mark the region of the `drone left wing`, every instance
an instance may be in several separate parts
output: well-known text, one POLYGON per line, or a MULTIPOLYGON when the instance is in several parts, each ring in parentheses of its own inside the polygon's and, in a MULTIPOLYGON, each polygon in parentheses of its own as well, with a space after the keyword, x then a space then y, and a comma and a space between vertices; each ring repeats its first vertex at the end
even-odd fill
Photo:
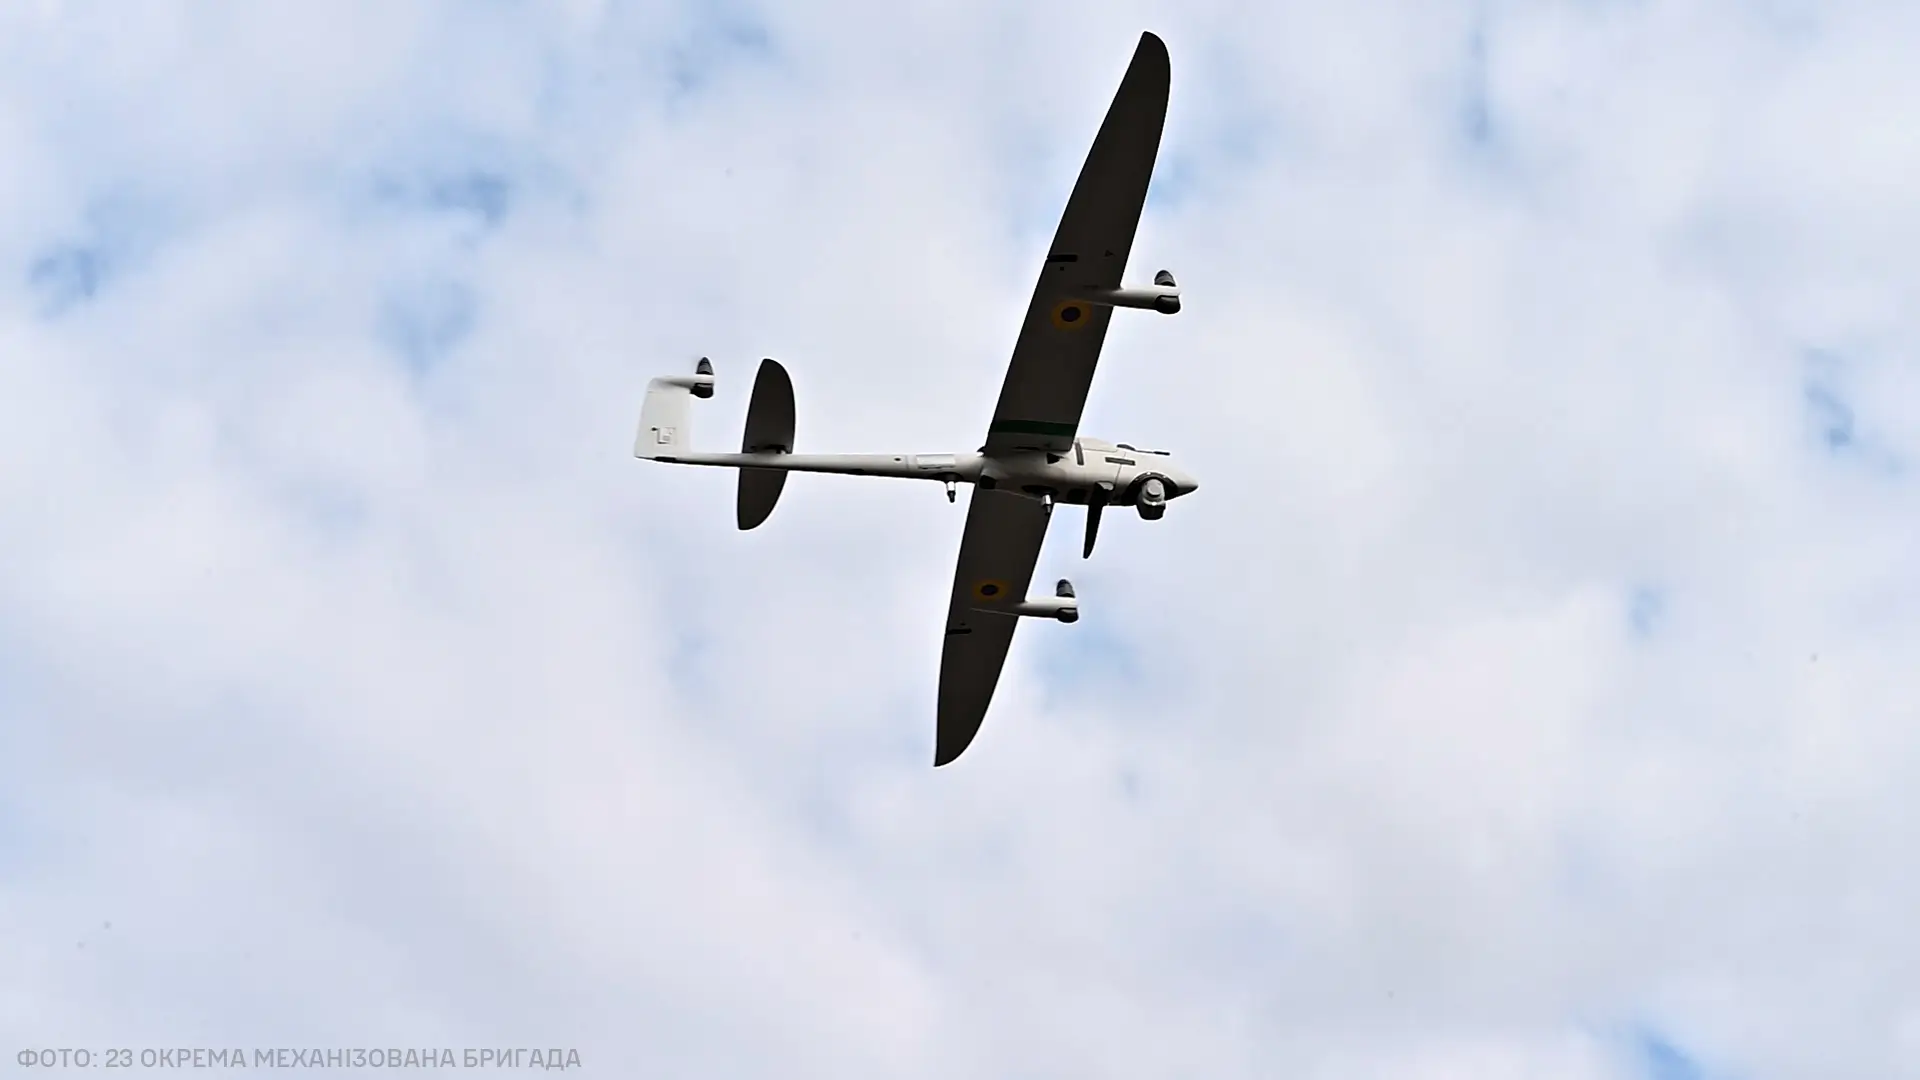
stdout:
MULTIPOLYGON (((1096 297, 1118 290, 1139 223, 1160 143, 1169 99, 1170 63, 1164 43, 1152 33, 1144 33, 1088 154, 1062 216, 1018 338, 988 433, 986 453, 1001 453, 1032 448, 1063 455, 1072 447, 1113 311, 1096 297)), ((1169 313, 1178 306, 1170 275, 1155 281, 1169 288, 1144 292, 1127 306, 1151 306, 1169 313)))
POLYGON ((939 682, 935 766, 949 764, 964 752, 976 736, 992 699, 1021 615, 978 609, 1025 598, 1046 533, 1049 515, 1041 502, 1001 490, 976 488, 972 496, 960 549, 947 622, 939 682))

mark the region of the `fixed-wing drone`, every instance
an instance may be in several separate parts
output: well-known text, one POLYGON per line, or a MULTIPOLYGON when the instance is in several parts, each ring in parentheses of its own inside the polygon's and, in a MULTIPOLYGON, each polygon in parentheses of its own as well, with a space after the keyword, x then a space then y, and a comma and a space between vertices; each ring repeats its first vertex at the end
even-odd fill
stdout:
POLYGON ((1148 288, 1122 288, 1121 281, 1143 208, 1163 129, 1171 80, 1168 54, 1160 38, 1146 32, 1140 42, 1075 184, 1033 295, 983 447, 975 453, 870 455, 795 454, 795 408, 790 376, 776 360, 762 360, 749 405, 741 453, 702 453, 690 447, 690 399, 713 396, 713 365, 703 357, 692 375, 652 379, 643 406, 634 454, 646 460, 738 468, 737 523, 745 531, 767 520, 791 471, 933 479, 945 483, 950 502, 959 482, 975 485, 958 556, 939 679, 935 766, 951 763, 970 745, 984 720, 1021 616, 1078 621, 1078 604, 1070 581, 1059 580, 1053 597, 1030 599, 1027 594, 1055 503, 1086 506, 1083 558, 1091 556, 1104 507, 1133 506, 1144 520, 1159 520, 1171 500, 1195 491, 1199 484, 1166 454, 1079 436, 1082 413, 1114 307, 1141 308, 1174 315, 1181 307, 1173 276, 1162 269, 1148 288))

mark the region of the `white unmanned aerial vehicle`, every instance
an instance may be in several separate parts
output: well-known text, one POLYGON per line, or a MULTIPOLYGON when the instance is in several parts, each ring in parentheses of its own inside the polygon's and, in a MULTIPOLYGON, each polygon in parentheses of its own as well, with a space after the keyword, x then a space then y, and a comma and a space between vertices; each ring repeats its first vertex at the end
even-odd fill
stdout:
POLYGON ((1077 602, 1070 581, 1059 580, 1052 598, 1026 598, 1055 502, 1085 505, 1087 510, 1083 558, 1091 555, 1104 506, 1133 506, 1144 520, 1160 520, 1169 501, 1197 490, 1198 482, 1163 453, 1081 437, 1079 425, 1113 307, 1142 308, 1174 315, 1181 307, 1173 277, 1163 269, 1149 288, 1122 288, 1121 280, 1142 210, 1163 129, 1171 71, 1163 41, 1149 32, 1142 37, 1072 192, 1030 303, 984 446, 974 454, 831 455, 794 453, 795 410, 792 385, 786 370, 772 359, 762 360, 750 402, 741 453, 703 453, 690 446, 690 400, 713 395, 712 363, 701 358, 693 375, 652 379, 644 402, 634 454, 646 460, 739 468, 738 528, 753 529, 768 519, 790 471, 933 479, 944 482, 951 502, 958 482, 974 484, 947 619, 938 696, 935 766, 951 763, 970 745, 985 717, 1021 615, 1076 622, 1077 602))

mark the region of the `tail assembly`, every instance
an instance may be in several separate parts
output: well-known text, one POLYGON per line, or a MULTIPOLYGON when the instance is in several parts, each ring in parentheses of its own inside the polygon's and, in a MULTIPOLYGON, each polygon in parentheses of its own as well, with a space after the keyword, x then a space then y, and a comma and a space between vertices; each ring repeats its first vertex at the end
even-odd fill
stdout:
POLYGON ((710 360, 704 357, 697 363, 695 375, 658 377, 650 380, 644 402, 634 452, 637 458, 672 461, 692 452, 690 430, 690 397, 711 398, 714 392, 714 375, 710 360))
POLYGON ((775 359, 762 360, 749 405, 740 453, 705 452, 694 449, 691 438, 691 398, 712 398, 715 380, 711 361, 701 358, 693 375, 660 377, 649 381, 634 449, 635 457, 676 464, 739 469, 736 512, 739 529, 755 529, 767 520, 780 498, 788 472, 799 471, 833 474, 940 480, 948 483, 950 499, 956 481, 972 482, 979 472, 979 461, 946 455, 870 454, 794 454, 795 408, 793 386, 787 371, 775 359))
MULTIPOLYGON (((747 416, 741 449, 743 454, 790 454, 794 451, 795 407, 792 383, 786 370, 775 359, 764 359, 758 371, 747 416)), ((771 514, 783 489, 788 473, 785 469, 742 467, 740 471, 736 510, 739 530, 750 530, 763 523, 771 514)))

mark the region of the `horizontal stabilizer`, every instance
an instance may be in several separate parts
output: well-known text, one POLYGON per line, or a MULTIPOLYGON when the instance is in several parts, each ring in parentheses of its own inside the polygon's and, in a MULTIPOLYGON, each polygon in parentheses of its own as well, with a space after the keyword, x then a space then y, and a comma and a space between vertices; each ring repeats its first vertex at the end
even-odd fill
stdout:
MULTIPOLYGON (((775 359, 763 359, 756 377, 742 441, 742 454, 764 453, 790 454, 793 450, 796 415, 792 383, 786 370, 775 359)), ((740 530, 751 530, 767 520, 778 501, 788 474, 786 470, 743 467, 740 471, 737 501, 737 519, 740 530)))

